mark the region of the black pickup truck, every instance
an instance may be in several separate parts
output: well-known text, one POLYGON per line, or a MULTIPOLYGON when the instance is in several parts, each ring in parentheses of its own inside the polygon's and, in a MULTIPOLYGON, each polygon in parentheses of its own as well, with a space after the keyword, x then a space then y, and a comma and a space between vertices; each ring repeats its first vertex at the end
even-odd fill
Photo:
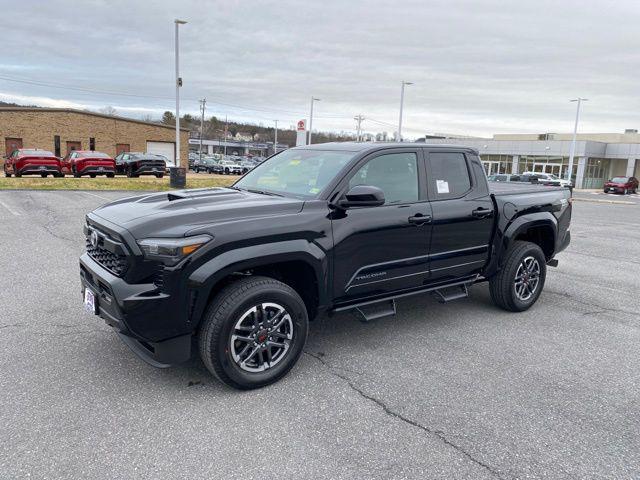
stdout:
POLYGON ((249 172, 230 187, 163 192, 118 200, 87 214, 85 229, 87 251, 79 258, 84 306, 107 321, 134 352, 153 365, 163 367, 189 359, 194 348, 215 377, 233 387, 247 389, 268 385, 287 374, 302 353, 310 321, 319 314, 351 310, 365 321, 394 314, 397 298, 432 293, 443 303, 466 296, 472 284, 487 281, 494 304, 509 311, 524 311, 534 304, 543 290, 547 265, 557 266, 554 256, 569 244, 572 201, 570 189, 518 184, 488 184, 477 151, 460 147, 418 144, 342 143, 301 147, 280 152, 249 172))

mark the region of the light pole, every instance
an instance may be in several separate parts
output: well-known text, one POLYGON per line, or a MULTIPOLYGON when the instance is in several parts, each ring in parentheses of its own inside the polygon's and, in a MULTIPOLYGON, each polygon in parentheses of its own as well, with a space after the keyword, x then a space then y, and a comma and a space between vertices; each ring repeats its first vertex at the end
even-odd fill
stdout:
POLYGON ((201 117, 200 134, 199 157, 200 163, 202 160, 202 149, 203 143, 204 123, 204 119, 206 103, 206 98, 201 100, 200 101, 201 117))
POLYGON ((584 101, 588 101, 588 99, 579 97, 578 98, 570 100, 570 102, 577 102, 577 107, 572 141, 570 146, 568 170, 566 175, 566 179, 571 183, 576 142, 581 102, 584 101))
POLYGON ((274 154, 278 153, 277 152, 277 146, 278 128, 278 119, 274 120, 275 124, 274 144, 274 154))
POLYGON ((313 111, 314 101, 320 101, 320 99, 312 96, 311 98, 310 107, 310 114, 309 125, 308 140, 307 144, 310 145, 312 142, 312 129, 313 115, 313 111))
POLYGON ((364 119, 365 121, 365 117, 361 114, 360 114, 353 118, 357 121, 357 140, 355 141, 360 142, 361 140, 361 124, 364 119))
POLYGON ((184 20, 174 19, 175 29, 175 70, 176 92, 176 112, 175 116, 176 120, 176 167, 180 167, 180 118, 179 109, 180 105, 179 98, 179 90, 182 85, 182 80, 179 75, 179 26, 188 23, 184 20))
POLYGON ((405 86, 407 85, 411 85, 414 83, 412 82, 408 82, 403 80, 401 83, 401 89, 400 110, 399 117, 397 141, 402 143, 402 130, 403 112, 404 94, 405 86))

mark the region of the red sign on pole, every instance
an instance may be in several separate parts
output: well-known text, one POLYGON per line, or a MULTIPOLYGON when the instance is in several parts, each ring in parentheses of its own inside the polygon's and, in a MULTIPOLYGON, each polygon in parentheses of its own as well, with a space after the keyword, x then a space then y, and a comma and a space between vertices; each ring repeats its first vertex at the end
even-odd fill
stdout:
POLYGON ((305 131, 306 129, 306 121, 304 120, 299 120, 297 124, 297 130, 300 131, 305 131))

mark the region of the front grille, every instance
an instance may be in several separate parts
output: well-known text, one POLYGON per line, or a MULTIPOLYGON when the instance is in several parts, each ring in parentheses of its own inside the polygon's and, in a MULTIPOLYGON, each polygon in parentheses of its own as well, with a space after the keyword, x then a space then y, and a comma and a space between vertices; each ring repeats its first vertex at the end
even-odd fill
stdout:
POLYGON ((86 242, 86 250, 89 256, 103 267, 112 273, 118 276, 123 276, 127 269, 127 260, 125 255, 118 255, 103 248, 99 245, 96 247, 92 246, 90 241, 87 237, 86 242))

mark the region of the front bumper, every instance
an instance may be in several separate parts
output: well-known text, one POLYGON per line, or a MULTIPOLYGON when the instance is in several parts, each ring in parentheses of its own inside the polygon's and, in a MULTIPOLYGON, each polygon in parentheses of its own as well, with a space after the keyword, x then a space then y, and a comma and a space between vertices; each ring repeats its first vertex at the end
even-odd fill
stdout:
POLYGON ((158 367, 165 367, 188 360, 191 355, 191 333, 177 332, 170 332, 159 330, 160 326, 172 323, 172 313, 175 309, 175 302, 170 295, 159 291, 155 284, 129 284, 123 279, 112 274, 101 266, 86 253, 80 257, 81 290, 88 288, 95 294, 97 305, 97 314, 116 330, 125 343, 139 356, 151 365, 158 367), (172 333, 178 333, 175 337, 172 333))

